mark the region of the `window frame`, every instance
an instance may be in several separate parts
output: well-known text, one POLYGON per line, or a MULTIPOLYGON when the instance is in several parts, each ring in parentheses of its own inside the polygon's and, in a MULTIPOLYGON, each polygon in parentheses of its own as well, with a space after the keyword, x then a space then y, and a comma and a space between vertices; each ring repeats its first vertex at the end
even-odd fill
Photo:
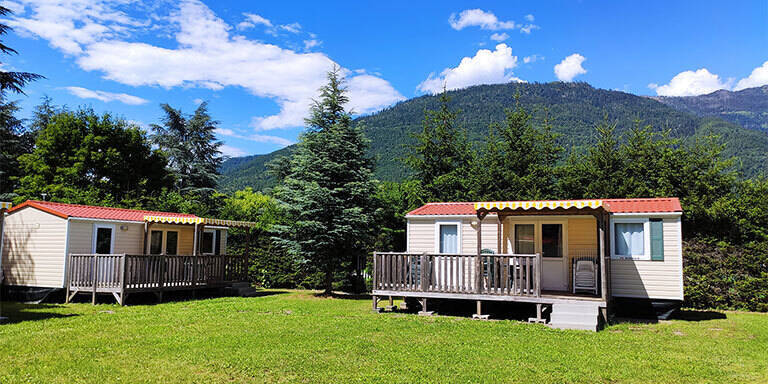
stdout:
POLYGON ((215 253, 215 246, 217 241, 216 230, 214 229, 204 229, 200 237, 200 254, 203 255, 214 255, 215 253), (204 241, 205 233, 212 233, 212 237, 211 250, 210 252, 205 252, 204 249, 204 241))
POLYGON ((440 221, 435 221, 435 254, 447 254, 440 252, 440 230, 443 225, 447 226, 449 225, 457 227, 457 254, 462 254, 462 220, 442 220, 440 221))
POLYGON ((149 231, 147 253, 149 255, 160 255, 164 254, 165 232, 164 230, 160 229, 152 229, 149 231), (157 233, 159 232, 160 234, 160 252, 158 253, 152 253, 152 237, 153 233, 157 233))
POLYGON ((93 223, 92 244, 92 253, 97 254, 96 248, 97 246, 97 241, 98 229, 106 228, 111 230, 110 243, 110 252, 107 254, 114 254, 115 241, 116 231, 116 226, 113 224, 97 223, 93 223))
POLYGON ((651 261, 651 253, 650 246, 651 248, 650 229, 650 217, 640 217, 636 218, 611 218, 611 259, 622 260, 651 261), (643 224, 643 240, 644 250, 643 255, 638 256, 632 255, 618 255, 616 252, 616 224, 643 224))

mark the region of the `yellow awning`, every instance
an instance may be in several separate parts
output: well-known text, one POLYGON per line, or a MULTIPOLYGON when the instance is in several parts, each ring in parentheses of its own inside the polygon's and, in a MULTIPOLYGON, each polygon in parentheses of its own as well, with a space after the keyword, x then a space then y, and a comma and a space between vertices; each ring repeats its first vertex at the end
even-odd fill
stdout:
POLYGON ((0 209, 10 209, 12 207, 12 203, 8 202, 0 202, 0 209))
POLYGON ((204 218, 194 217, 189 217, 167 216, 144 216, 144 221, 154 223, 182 224, 198 224, 203 223, 204 218))
POLYGON ((254 222, 229 220, 217 219, 210 218, 190 217, 166 216, 144 216, 144 221, 152 223, 183 224, 195 224, 214 225, 230 227, 256 227, 258 224, 254 222))
POLYGON ((549 201, 523 201, 479 202, 474 203, 474 208, 476 211, 483 209, 490 211, 496 210, 499 211, 506 209, 513 210, 521 209, 526 210, 536 210, 561 208, 566 209, 575 207, 579 209, 586 208, 590 208, 595 209, 602 206, 602 200, 553 200, 549 201))

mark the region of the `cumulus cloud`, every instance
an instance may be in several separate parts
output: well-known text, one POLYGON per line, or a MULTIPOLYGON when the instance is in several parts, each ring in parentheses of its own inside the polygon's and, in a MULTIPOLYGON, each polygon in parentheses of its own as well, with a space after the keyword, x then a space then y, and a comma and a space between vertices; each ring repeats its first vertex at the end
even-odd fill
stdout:
MULTIPOLYGON (((256 96, 274 100, 281 109, 277 114, 270 116, 259 116, 254 119, 256 128, 260 130, 295 127, 302 125, 312 99, 325 81, 325 75, 336 63, 325 54, 315 52, 303 53, 233 34, 234 29, 198 0, 184 0, 167 15, 147 17, 152 22, 170 22, 170 30, 177 46, 166 44, 162 46, 136 41, 135 36, 147 29, 147 21, 139 21, 128 15, 122 10, 129 6, 136 8, 132 0, 23 0, 27 12, 11 16, 7 22, 19 32, 47 40, 51 46, 75 57, 77 65, 83 70, 100 72, 105 79, 132 86, 196 87, 218 90, 228 87, 242 88, 256 96)), ((361 94, 356 86, 365 84, 367 93, 373 93, 360 100, 352 99, 351 104, 361 113, 370 112, 404 99, 388 82, 380 78, 376 81, 367 78, 355 79, 361 75, 348 73, 350 95, 361 94)), ((297 24, 288 24, 282 30, 289 32, 302 28, 297 24)))
POLYGON ((694 71, 685 71, 680 73, 673 77, 669 83, 665 85, 649 84, 649 88, 654 89, 659 96, 692 96, 710 93, 722 89, 729 89, 731 81, 724 81, 717 75, 710 72, 705 68, 694 71))
POLYGON ((229 157, 239 157, 248 155, 249 154, 245 151, 239 148, 234 147, 226 144, 222 144, 219 148, 223 155, 229 157))
POLYGON ((483 49, 478 50, 474 57, 464 57, 457 67, 446 68, 438 75, 432 74, 416 88, 421 91, 427 93, 437 93, 442 91, 444 85, 449 90, 462 88, 479 84, 489 84, 513 82, 522 82, 522 80, 514 76, 512 71, 517 65, 517 56, 512 55, 512 49, 503 43, 497 45, 494 51, 483 49))
POLYGON ((148 100, 135 96, 123 93, 113 93, 104 91, 87 89, 81 87, 71 86, 65 88, 69 93, 80 98, 87 99, 96 99, 105 102, 118 101, 130 105, 139 105, 147 103, 148 100))
POLYGON ((304 40, 304 48, 305 50, 309 50, 313 48, 321 45, 322 43, 321 41, 314 39, 310 39, 308 40, 304 40))
POLYGON ((765 85, 768 85, 768 61, 766 61, 761 66, 754 69, 749 76, 738 81, 734 89, 738 91, 746 88, 757 87, 765 85))
POLYGON ((534 55, 526 56, 523 59, 523 63, 526 64, 532 63, 544 59, 544 57, 538 54, 532 54, 534 55))
POLYGON ((568 82, 573 80, 577 76, 588 72, 582 67, 582 63, 587 59, 578 53, 574 53, 564 59, 558 64, 554 66, 554 73, 559 80, 568 82))
POLYGON ((490 37, 490 39, 495 41, 500 42, 506 40, 510 37, 507 33, 493 33, 490 37))
MULTIPOLYGON (((529 33, 534 29, 538 29, 538 25, 530 24, 525 25, 516 23, 513 21, 501 21, 494 13, 480 9, 469 9, 461 11, 459 14, 454 13, 449 16, 449 23, 452 28, 456 30, 461 30, 468 27, 479 27, 485 30, 512 30, 517 28, 523 33, 529 33)), ((527 15, 526 18, 529 22, 533 22, 533 15, 527 15)))

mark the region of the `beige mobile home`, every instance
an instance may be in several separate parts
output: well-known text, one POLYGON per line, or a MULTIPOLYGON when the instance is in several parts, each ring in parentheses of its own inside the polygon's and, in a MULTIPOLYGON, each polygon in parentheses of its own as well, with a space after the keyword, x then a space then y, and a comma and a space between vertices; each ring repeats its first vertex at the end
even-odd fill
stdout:
POLYGON ((78 293, 90 293, 94 300, 97 293, 112 294, 121 304, 129 293, 143 291, 155 292, 161 297, 163 291, 221 286, 246 279, 246 258, 227 255, 227 234, 230 227, 251 227, 253 223, 202 218, 189 214, 172 213, 90 206, 40 201, 27 201, 8 210, 4 217, 2 237, 2 270, 5 278, 2 284, 13 289, 27 288, 45 292, 67 290, 67 301, 78 293))
POLYGON ((428 313, 427 299, 463 299, 477 301, 477 316, 482 316, 482 301, 517 301, 535 304, 537 309, 536 321, 545 322, 548 313, 550 325, 562 328, 596 329, 600 317, 606 319, 614 300, 629 300, 680 303, 683 299, 683 279, 681 225, 682 210, 678 198, 654 198, 650 199, 615 199, 454 203, 429 203, 407 214, 407 251, 402 253, 376 252, 374 259, 374 307, 381 297, 398 296, 417 299, 423 313, 428 313))

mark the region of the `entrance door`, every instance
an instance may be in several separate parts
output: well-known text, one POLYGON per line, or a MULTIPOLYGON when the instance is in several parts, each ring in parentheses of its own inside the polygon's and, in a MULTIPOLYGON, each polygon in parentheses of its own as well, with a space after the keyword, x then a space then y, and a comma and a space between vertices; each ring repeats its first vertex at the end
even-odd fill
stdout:
POLYGON ((565 227, 564 222, 559 222, 540 220, 536 220, 532 222, 519 222, 513 223, 513 252, 519 254, 525 254, 542 253, 541 288, 545 290, 566 291, 568 287, 567 283, 565 245, 564 239, 565 227))
POLYGON ((540 242, 541 246, 542 264, 541 285, 543 290, 551 290, 566 291, 567 287, 566 266, 564 250, 564 225, 561 223, 548 223, 544 222, 540 224, 541 231, 540 242))

